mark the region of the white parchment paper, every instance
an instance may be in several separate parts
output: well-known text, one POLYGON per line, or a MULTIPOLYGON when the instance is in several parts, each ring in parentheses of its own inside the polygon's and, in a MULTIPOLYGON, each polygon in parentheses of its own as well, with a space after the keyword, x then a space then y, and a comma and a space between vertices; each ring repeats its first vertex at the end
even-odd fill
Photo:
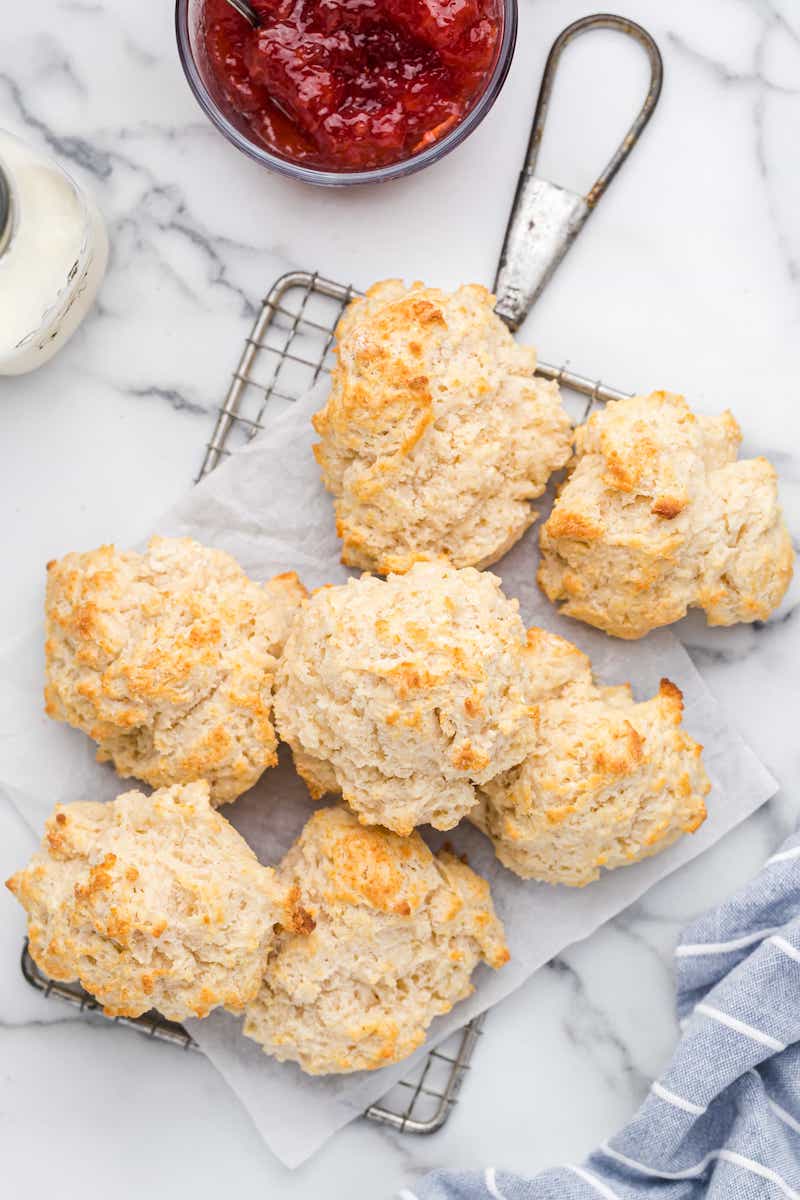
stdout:
MULTIPOLYGON (((498 865, 487 840, 465 823, 446 836, 491 883, 496 907, 505 924, 512 960, 500 973, 481 966, 475 977, 476 993, 432 1026, 428 1047, 512 991, 542 964, 634 901, 654 883, 710 846, 775 792, 777 785, 735 731, 725 724, 720 709, 678 641, 665 631, 635 643, 621 642, 558 616, 536 587, 536 528, 493 569, 502 577, 506 594, 518 597, 524 619, 568 636, 591 656, 597 676, 604 684, 631 681, 638 699, 651 695, 666 675, 684 692, 686 728, 705 747, 704 760, 713 785, 706 824, 657 858, 610 874, 583 891, 524 882, 498 865)), ((331 500, 322 487, 311 449, 314 437, 308 417, 323 401, 321 389, 276 416, 260 437, 219 467, 160 522, 156 531, 167 535, 187 534, 232 553, 255 580, 294 568, 309 588, 346 579, 348 572, 341 566, 331 500)), ((409 1069, 409 1062, 376 1072, 318 1079, 306 1078, 294 1064, 277 1064, 241 1035, 238 1020, 219 1011, 203 1022, 192 1021, 191 1033, 240 1098, 270 1148, 289 1167, 302 1163, 335 1131, 385 1094, 409 1069)), ((93 745, 80 733, 48 720, 42 712, 43 640, 40 623, 28 636, 0 653, 0 782, 37 834, 54 803, 84 798, 110 798, 126 788, 109 768, 95 764, 93 745)), ((284 747, 279 768, 268 771, 256 788, 224 811, 265 863, 276 863, 297 835, 313 807, 284 747)), ((491 1075, 492 1062, 481 1062, 481 1070, 491 1075)))

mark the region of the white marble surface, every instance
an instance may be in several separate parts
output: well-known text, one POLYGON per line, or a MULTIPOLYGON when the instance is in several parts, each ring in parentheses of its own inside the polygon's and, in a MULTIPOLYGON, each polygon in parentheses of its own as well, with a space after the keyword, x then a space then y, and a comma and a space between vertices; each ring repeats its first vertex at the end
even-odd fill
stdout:
MULTIPOLYGON (((40 604, 44 562, 69 549, 136 540, 191 482, 237 350, 260 294, 276 275, 294 266, 363 284, 390 273, 445 283, 491 278, 546 48, 563 25, 590 9, 572 0, 522 0, 518 51, 505 92, 473 139, 437 168, 381 190, 323 193, 273 178, 229 148, 206 123, 184 84, 174 48, 171 5, 54 0, 9 8, 0 49, 0 123, 53 151, 93 186, 109 223, 113 261, 96 313, 60 357, 34 377, 0 381, 0 457, 8 583, 0 595, 1 626, 10 636, 30 624, 40 604)), ((357 1121, 294 1174, 278 1166, 219 1077, 199 1056, 182 1055, 111 1027, 91 1028, 57 1003, 33 996, 16 970, 24 921, 9 897, 0 898, 0 1147, 8 1195, 74 1195, 92 1179, 123 1200, 144 1194, 214 1196, 231 1183, 249 1195, 385 1197, 436 1164, 490 1163, 528 1171, 579 1157, 630 1115, 673 1046, 671 951, 680 925, 749 875, 798 818, 798 588, 767 628, 707 631, 698 619, 678 630, 729 713, 782 784, 781 795, 709 854, 658 887, 643 902, 546 969, 492 1014, 457 1110, 443 1133, 418 1141, 357 1121)), ((661 105, 643 141, 551 283, 525 330, 550 362, 564 359, 625 389, 671 386, 708 411, 730 405, 744 426, 746 452, 768 454, 780 468, 784 506, 796 536, 800 530, 800 410, 796 395, 800 346, 800 14, 793 0, 708 0, 703 4, 629 0, 622 11, 649 26, 664 53, 666 77, 661 105)), ((540 168, 569 186, 589 183, 644 84, 645 67, 634 49, 603 33, 574 47, 565 64, 540 168)), ((33 838, 0 795, 0 872, 7 874, 27 856, 33 838)))

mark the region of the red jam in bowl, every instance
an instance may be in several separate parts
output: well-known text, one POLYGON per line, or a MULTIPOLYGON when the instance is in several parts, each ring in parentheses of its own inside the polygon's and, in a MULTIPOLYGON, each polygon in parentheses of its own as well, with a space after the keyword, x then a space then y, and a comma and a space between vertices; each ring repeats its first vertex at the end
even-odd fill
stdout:
POLYGON ((502 25, 501 0, 250 0, 261 21, 256 30, 223 0, 204 0, 200 31, 214 97, 230 120, 270 152, 310 168, 334 171, 363 171, 406 160, 442 138, 461 121, 483 91, 496 60, 502 25))

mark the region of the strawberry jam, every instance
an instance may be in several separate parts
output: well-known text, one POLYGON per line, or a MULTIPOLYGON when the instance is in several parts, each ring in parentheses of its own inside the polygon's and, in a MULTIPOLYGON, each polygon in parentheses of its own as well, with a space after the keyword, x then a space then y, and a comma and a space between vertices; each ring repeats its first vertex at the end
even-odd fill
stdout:
POLYGON ((310 168, 337 171, 362 171, 406 160, 443 137, 459 123, 483 91, 496 60, 502 24, 501 0, 250 0, 261 21, 256 30, 224 0, 205 0, 200 31, 211 79, 207 82, 227 117, 269 151, 310 168))

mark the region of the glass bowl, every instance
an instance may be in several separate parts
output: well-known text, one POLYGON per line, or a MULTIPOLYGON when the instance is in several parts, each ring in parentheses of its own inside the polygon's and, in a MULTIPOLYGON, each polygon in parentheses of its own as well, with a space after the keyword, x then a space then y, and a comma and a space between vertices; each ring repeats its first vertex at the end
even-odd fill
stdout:
POLYGON ((176 32, 180 60, 189 85, 199 104, 210 120, 235 147, 267 168, 294 179, 322 186, 340 186, 385 182, 408 175, 438 161, 466 139, 485 117, 499 95, 511 64, 517 33, 517 0, 502 0, 503 17, 501 35, 495 64, 485 83, 484 89, 457 125, 441 139, 416 155, 389 165, 362 171, 330 171, 303 166, 270 151, 252 138, 244 124, 237 126, 222 110, 206 80, 201 44, 197 35, 203 0, 176 0, 176 32))

